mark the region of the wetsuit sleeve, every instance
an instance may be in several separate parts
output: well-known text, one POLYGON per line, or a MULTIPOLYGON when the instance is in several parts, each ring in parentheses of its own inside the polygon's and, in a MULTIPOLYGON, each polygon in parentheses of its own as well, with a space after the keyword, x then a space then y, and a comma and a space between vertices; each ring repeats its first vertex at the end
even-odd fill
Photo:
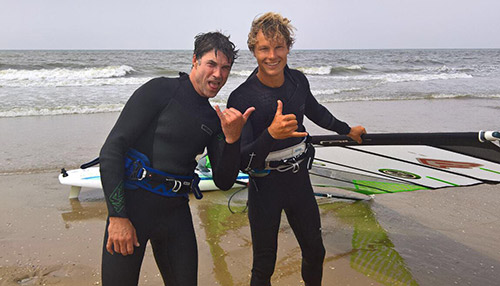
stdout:
POLYGON ((338 119, 326 108, 317 101, 312 94, 310 90, 309 84, 306 78, 302 74, 303 80, 307 85, 307 93, 305 109, 305 115, 312 121, 316 124, 321 127, 338 133, 344 135, 350 133, 350 128, 348 124, 338 119))
POLYGON ((162 95, 161 92, 165 92, 165 88, 161 88, 159 81, 156 79, 148 82, 135 91, 126 104, 113 128, 107 138, 100 152, 100 166, 101 180, 108 209, 108 216, 126 217, 124 189, 124 157, 129 148, 133 146, 137 139, 150 124, 160 110, 165 104, 166 96, 162 95))
POLYGON ((222 190, 228 190, 232 187, 238 176, 240 163, 240 140, 237 141, 231 144, 226 143, 222 131, 220 135, 215 136, 207 147, 208 151, 208 155, 211 163, 213 179, 216 186, 222 190))
MULTIPOLYGON (((243 128, 241 138, 241 146, 240 169, 244 171, 248 171, 251 169, 263 169, 265 166, 265 160, 277 141, 269 133, 267 127, 256 138, 254 135, 252 123, 252 119, 251 115, 243 128)), ((228 108, 232 107, 237 109, 242 113, 250 107, 250 105, 244 102, 239 101, 236 96, 229 97, 227 106, 228 108)))

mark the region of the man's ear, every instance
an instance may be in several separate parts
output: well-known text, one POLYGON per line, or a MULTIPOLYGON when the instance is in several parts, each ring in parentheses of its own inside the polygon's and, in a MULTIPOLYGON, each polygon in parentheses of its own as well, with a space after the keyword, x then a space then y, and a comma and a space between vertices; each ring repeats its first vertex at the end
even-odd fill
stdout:
POLYGON ((195 67, 197 66, 197 60, 196 55, 193 54, 192 62, 192 66, 195 67))

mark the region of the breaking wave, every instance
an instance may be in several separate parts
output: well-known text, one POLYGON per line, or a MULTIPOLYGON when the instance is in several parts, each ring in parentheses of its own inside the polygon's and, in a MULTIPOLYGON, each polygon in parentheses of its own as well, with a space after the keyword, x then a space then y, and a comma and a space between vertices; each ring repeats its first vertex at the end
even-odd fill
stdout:
POLYGON ((12 69, 0 70, 0 86, 5 87, 45 87, 76 86, 90 86, 113 85, 122 85, 143 83, 144 79, 140 77, 130 77, 135 71, 132 67, 125 65, 119 66, 111 66, 73 69, 65 68, 43 69, 28 70, 24 69, 12 69))
POLYGON ((14 108, 7 110, 0 110, 0 118, 5 117, 12 117, 35 116, 62 115, 73 114, 89 114, 96 113, 117 112, 122 110, 124 105, 122 104, 105 104, 107 105, 89 106, 69 106, 47 107, 24 107, 14 108))

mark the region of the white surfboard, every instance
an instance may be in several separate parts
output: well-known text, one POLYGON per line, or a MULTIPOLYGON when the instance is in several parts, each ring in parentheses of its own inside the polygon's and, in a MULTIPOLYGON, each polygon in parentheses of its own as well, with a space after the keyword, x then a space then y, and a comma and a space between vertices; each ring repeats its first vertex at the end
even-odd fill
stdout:
MULTIPOLYGON (((389 177, 395 180, 399 180, 407 183, 411 183, 433 188, 437 188, 462 185, 475 185, 483 182, 471 178, 417 165, 409 164, 400 160, 382 157, 346 148, 341 148, 317 147, 316 152, 317 158, 321 158, 325 161, 344 165, 357 170, 370 173, 374 175, 381 175, 389 177)), ((404 147, 410 150, 412 149, 408 146, 404 147)))
MULTIPOLYGON (((71 186, 69 198, 78 198, 80 192, 82 187, 98 189, 102 189, 99 167, 91 167, 84 169, 74 169, 63 172, 59 175, 59 182, 62 184, 71 186)), ((201 191, 207 191, 218 190, 212 178, 211 172, 202 172, 196 169, 196 172, 200 178, 199 186, 201 191)), ((243 185, 240 183, 248 183, 248 174, 240 173, 237 178, 238 182, 233 185, 233 188, 243 185)))

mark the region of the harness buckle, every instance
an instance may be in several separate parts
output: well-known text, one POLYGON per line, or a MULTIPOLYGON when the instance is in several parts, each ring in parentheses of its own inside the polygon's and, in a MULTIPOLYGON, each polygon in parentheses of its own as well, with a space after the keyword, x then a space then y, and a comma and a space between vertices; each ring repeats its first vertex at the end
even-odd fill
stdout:
POLYGON ((147 170, 143 167, 142 169, 141 167, 142 173, 140 177, 141 178, 136 179, 139 181, 142 181, 145 177, 146 179, 147 174, 147 170))
POLYGON ((180 190, 182 186, 182 182, 178 180, 173 180, 174 184, 173 188, 172 186, 172 190, 175 194, 176 193, 180 190))
POLYGON ((137 161, 133 162, 133 169, 129 177, 130 180, 137 181, 141 181, 147 177, 147 171, 146 169, 141 162, 137 161))
POLYGON ((175 193, 176 193, 184 186, 188 186, 192 184, 192 183, 188 181, 184 181, 175 179, 166 178, 165 181, 168 182, 173 182, 174 185, 173 186, 171 190, 175 193))

